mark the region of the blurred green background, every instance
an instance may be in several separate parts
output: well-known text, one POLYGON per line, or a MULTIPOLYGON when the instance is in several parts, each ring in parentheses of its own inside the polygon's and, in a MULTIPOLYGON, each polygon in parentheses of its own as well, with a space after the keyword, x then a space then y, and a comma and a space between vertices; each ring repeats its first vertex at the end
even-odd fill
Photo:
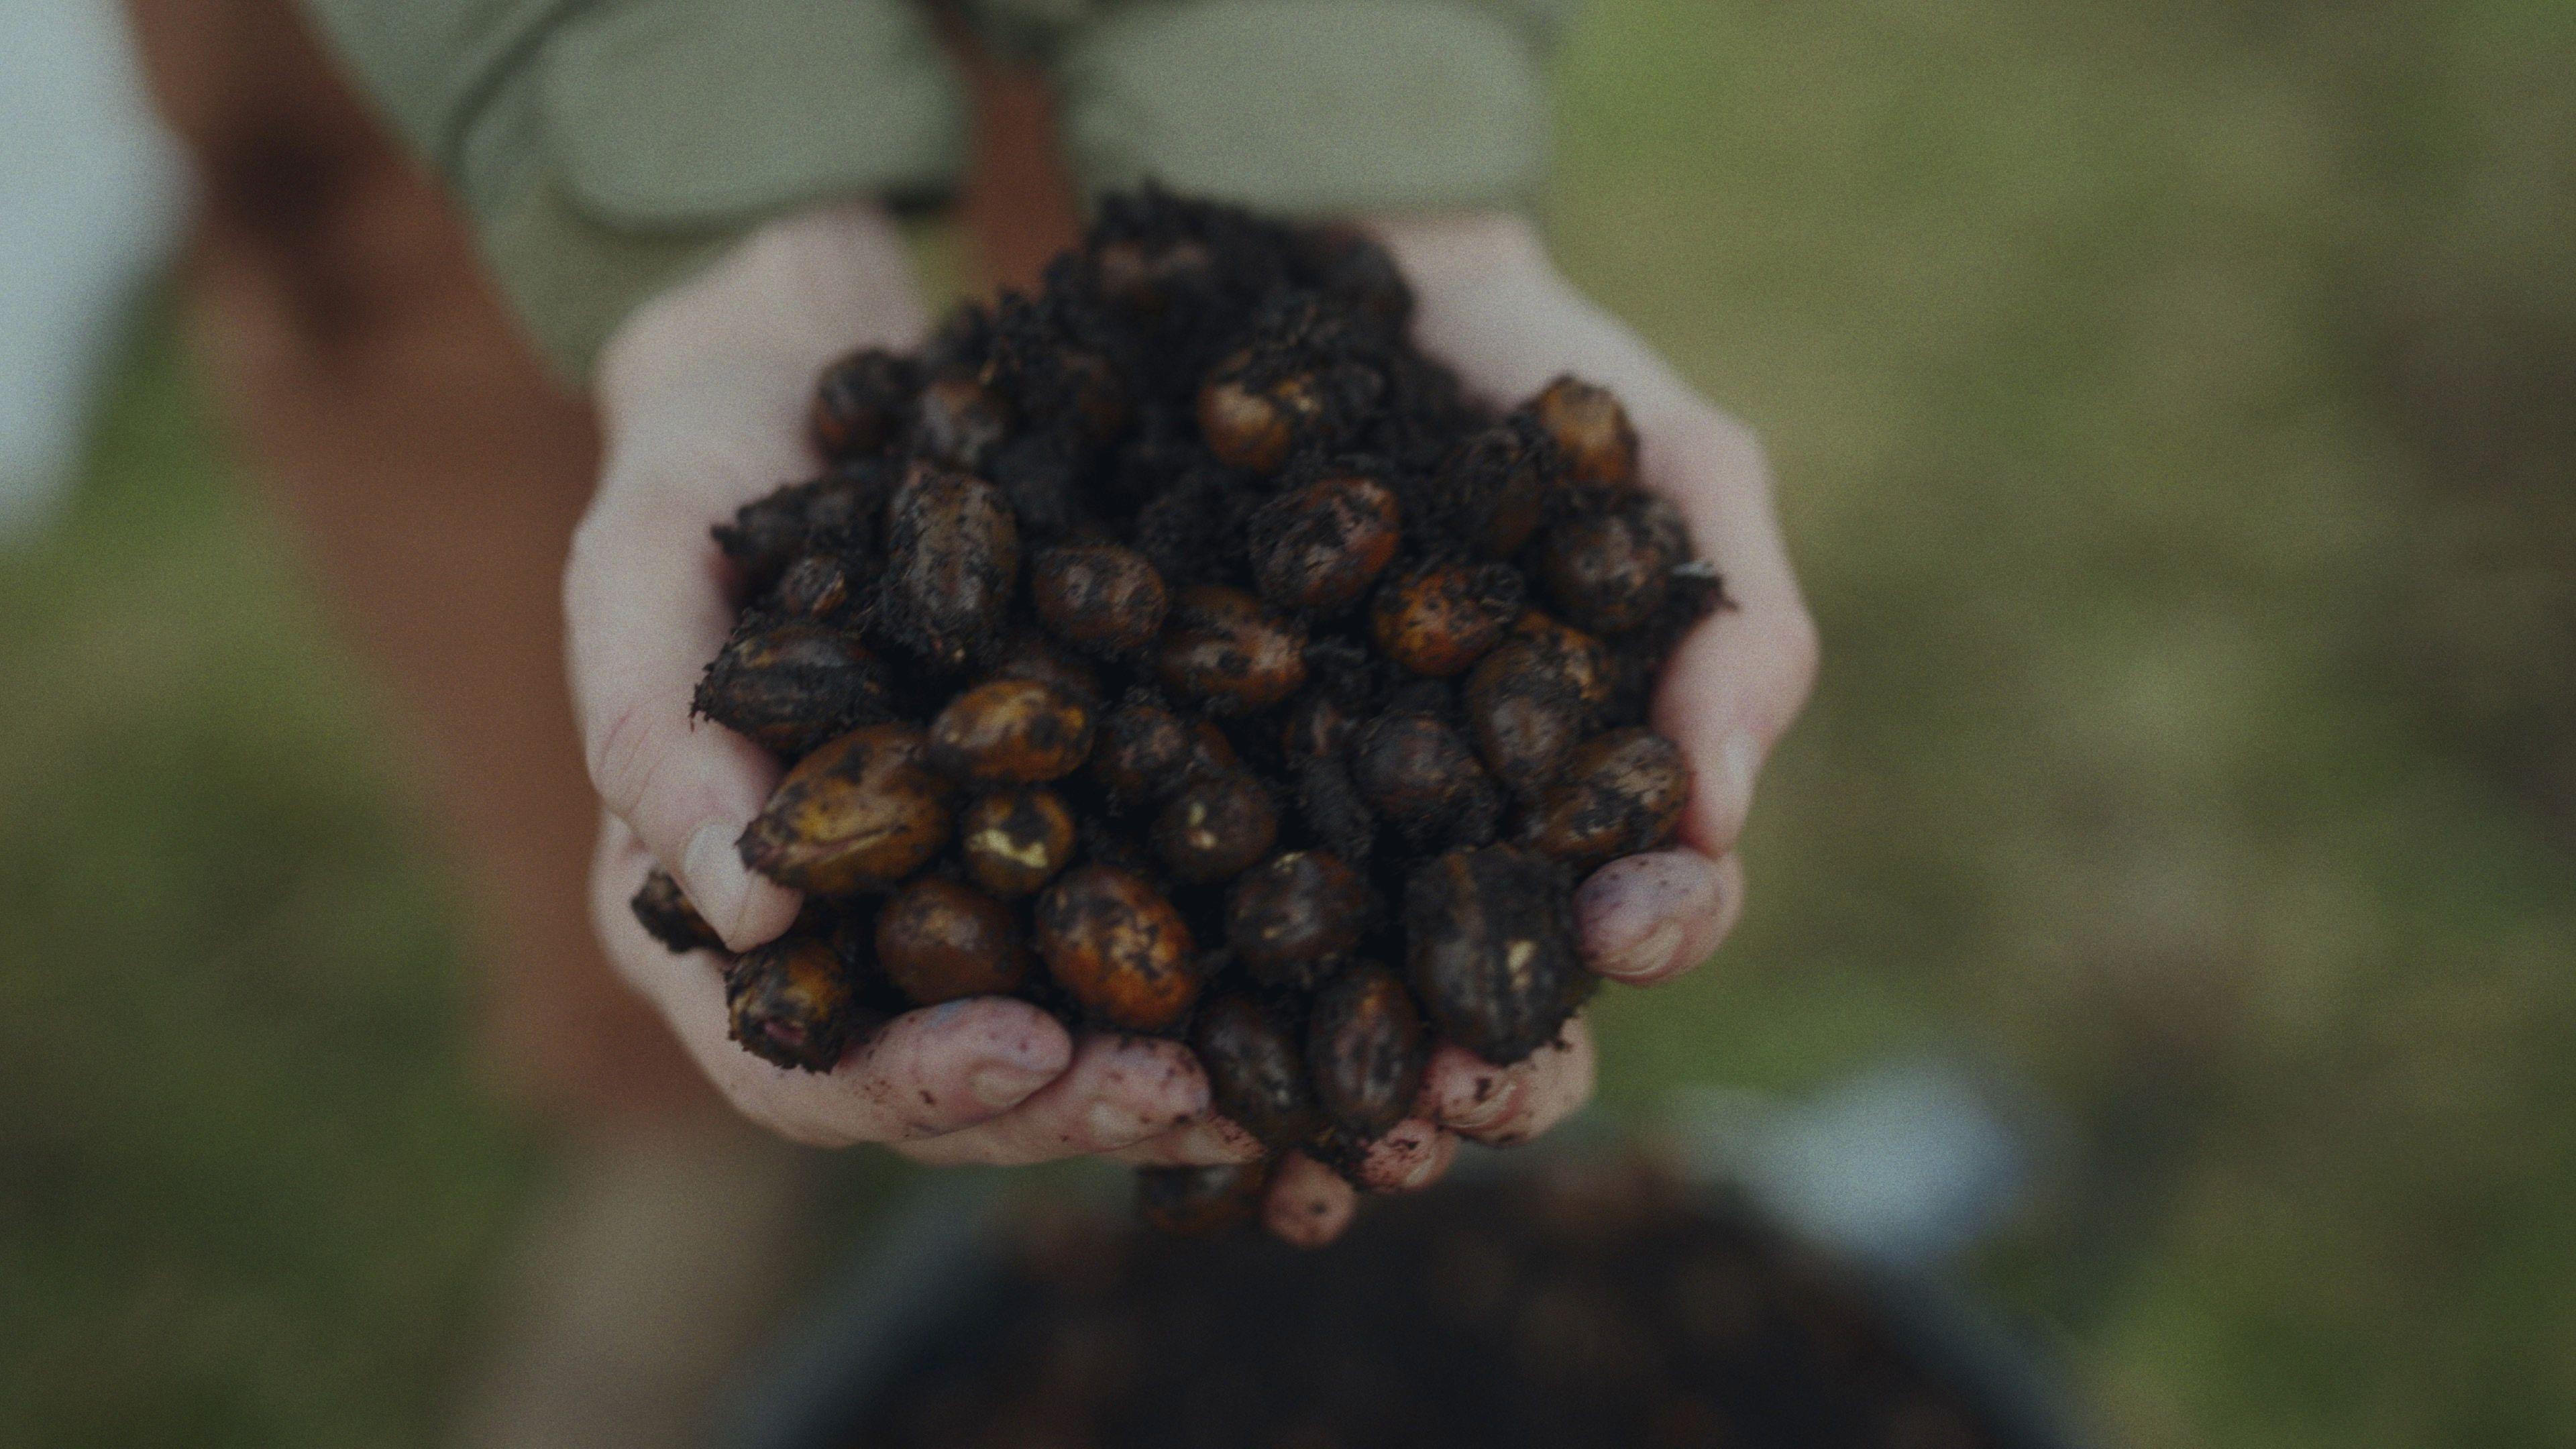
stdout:
MULTIPOLYGON (((1681 1080, 1799 1091, 1891 1054, 1937 1046, 2030 1084, 2050 1127, 2044 1191, 1976 1272, 2059 1351, 2117 1439, 2146 1447, 2576 1443, 2576 7, 2555 1, 2074 6, 2003 0, 1776 7, 1735 0, 1598 0, 1568 36, 1551 229, 1567 267, 1767 437, 1829 657, 1818 703, 1768 775, 1748 853, 1756 894, 1737 941, 1687 985, 1605 1003, 1605 1096, 1635 1109, 1681 1080)), ((0 675, 11 695, 0 810, 0 1443, 421 1444, 488 1317, 492 1277, 547 1147, 495 1103, 473 1058, 460 906, 363 666, 332 641, 310 583, 208 421, 164 308, 139 323, 72 518, 0 568, 0 675)))

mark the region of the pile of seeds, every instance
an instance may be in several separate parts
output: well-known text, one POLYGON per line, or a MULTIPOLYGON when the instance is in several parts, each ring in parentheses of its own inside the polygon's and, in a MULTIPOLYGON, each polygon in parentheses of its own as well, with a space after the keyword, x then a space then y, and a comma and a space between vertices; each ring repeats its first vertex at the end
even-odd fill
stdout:
MULTIPOLYGON (((1674 643, 1720 596, 1674 509, 1638 487, 1637 439, 1614 397, 1569 377, 1498 417, 1405 339, 1412 298, 1385 251, 1353 232, 1289 227, 1150 191, 1110 201, 1082 246, 1053 263, 1040 294, 962 310, 916 355, 862 350, 825 370, 811 412, 827 472, 749 505, 715 534, 738 574, 742 615, 696 694, 699 713, 764 745, 792 767, 739 846, 749 866, 807 896, 796 928, 724 967, 735 1039, 774 1063, 825 1071, 890 1013, 976 994, 1016 994, 1081 1025, 1187 1038, 1205 1061, 1220 1108, 1270 1144, 1343 1166, 1408 1112, 1434 1040, 1507 1064, 1552 1041, 1593 984, 1576 951, 1570 897, 1580 872, 1671 838, 1690 785, 1677 748, 1641 726, 1658 669, 1674 643)), ((1261 1169, 1163 1179, 1165 1218, 1222 1221, 1258 1188, 1261 1169)), ((669 878, 656 873, 634 903, 647 928, 676 951, 716 945, 669 878)))

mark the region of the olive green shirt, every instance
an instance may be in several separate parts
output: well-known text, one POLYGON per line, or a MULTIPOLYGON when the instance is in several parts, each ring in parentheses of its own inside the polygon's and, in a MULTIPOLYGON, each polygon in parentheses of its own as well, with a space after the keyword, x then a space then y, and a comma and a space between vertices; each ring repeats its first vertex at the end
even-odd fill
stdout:
MULTIPOLYGON (((474 219, 483 252, 534 338, 558 367, 578 377, 625 314, 769 216, 837 196, 935 197, 954 185, 965 157, 966 103, 925 12, 909 0, 305 0, 395 128, 452 182, 474 219)), ((1153 178, 1175 188, 1298 215, 1346 209, 1520 204, 1543 172, 1547 114, 1539 66, 1559 0, 967 0, 967 16, 989 43, 1047 67, 1063 104, 1063 132, 1076 177, 1092 193, 1153 178)))

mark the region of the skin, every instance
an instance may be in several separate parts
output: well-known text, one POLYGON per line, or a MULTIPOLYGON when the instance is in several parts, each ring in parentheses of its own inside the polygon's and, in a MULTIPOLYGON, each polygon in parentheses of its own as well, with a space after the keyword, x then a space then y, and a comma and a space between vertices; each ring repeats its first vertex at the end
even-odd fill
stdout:
MULTIPOLYGON (((675 957, 645 936, 625 906, 653 861, 663 862, 734 951, 774 937, 793 921, 799 898, 743 868, 732 843, 777 782, 778 766, 750 742, 688 714, 689 692, 733 620, 732 581, 707 529, 741 504, 817 467, 805 430, 809 393, 820 366, 857 345, 913 346, 930 320, 897 233, 878 208, 853 202, 774 222, 700 276, 638 309, 603 352, 596 388, 609 446, 599 491, 574 537, 565 580, 571 683, 604 823, 593 878, 593 914, 612 961, 661 1012, 715 1085, 743 1115, 797 1142, 835 1147, 873 1141, 927 1163, 1022 1163, 1088 1153, 1139 1164, 1241 1161, 1256 1151, 1246 1133, 1211 1114, 1207 1081, 1188 1051, 1170 1042, 1071 1032, 1032 1004, 984 997, 907 1014, 826 1075, 776 1069, 727 1041, 721 986, 705 952, 675 957)), ((1631 331, 1569 286, 1525 220, 1498 212, 1367 220, 1418 290, 1417 339, 1490 400, 1517 401, 1569 370, 1621 396, 1641 436, 1646 484, 1675 500, 1739 606, 1707 619, 1678 649, 1657 697, 1654 725, 1685 750, 1695 781, 1676 847, 1609 863, 1584 883, 1576 900, 1587 960, 1609 979, 1641 987, 1675 976, 1713 953, 1742 910, 1743 871, 1734 849, 1764 756, 1806 702, 1818 644, 1777 531, 1764 455, 1750 432, 1693 392, 1631 331)), ((1497 1144, 1527 1141, 1578 1109, 1593 1089, 1592 1038, 1579 1020, 1558 1044, 1506 1069, 1445 1045, 1434 1055, 1415 1113, 1372 1148, 1359 1173, 1374 1190, 1413 1191, 1438 1179, 1462 1138, 1497 1144)), ((1328 1242, 1352 1217, 1354 1189, 1321 1166, 1293 1158, 1277 1174, 1264 1218, 1285 1241, 1328 1242)))

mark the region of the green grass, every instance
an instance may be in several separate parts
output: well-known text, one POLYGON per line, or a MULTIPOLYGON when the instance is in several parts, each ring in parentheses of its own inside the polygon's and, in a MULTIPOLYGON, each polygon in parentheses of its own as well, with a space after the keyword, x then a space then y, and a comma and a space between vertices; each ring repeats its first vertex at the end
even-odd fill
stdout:
MULTIPOLYGON (((1738 942, 1688 984, 1604 1002, 1605 1095, 1633 1108, 1686 1079, 1795 1091, 1890 1052, 1937 1046, 2030 1082, 2053 1115, 2045 1187, 2030 1216, 1977 1267, 1991 1291, 2049 1333, 2119 1436, 2143 1446, 2544 1445, 2576 1441, 2576 1319, 2563 1284, 2576 1218, 2576 700, 2576 108, 2576 11, 2558 3, 2047 6, 2024 0, 1781 8, 1718 0, 1605 0, 1569 33, 1552 232, 1569 268, 1766 434, 1830 658, 1816 707, 1771 770, 1747 851, 1756 894, 1738 942)), ((461 1006, 457 915, 360 668, 334 649, 295 560, 226 465, 158 320, 135 348, 71 526, 0 573, 0 670, 14 701, 0 797, 0 1443, 423 1443, 534 1156, 476 1086, 461 1006)))

